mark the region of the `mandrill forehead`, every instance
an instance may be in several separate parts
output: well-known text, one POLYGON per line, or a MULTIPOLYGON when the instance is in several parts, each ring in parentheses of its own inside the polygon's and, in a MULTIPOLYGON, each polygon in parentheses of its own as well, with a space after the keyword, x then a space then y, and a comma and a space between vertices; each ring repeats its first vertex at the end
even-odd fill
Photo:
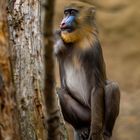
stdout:
POLYGON ((95 9, 95 6, 94 5, 83 2, 77 1, 71 1, 73 2, 69 2, 71 3, 69 4, 64 8, 67 9, 74 9, 78 11, 82 11, 91 9, 95 9))

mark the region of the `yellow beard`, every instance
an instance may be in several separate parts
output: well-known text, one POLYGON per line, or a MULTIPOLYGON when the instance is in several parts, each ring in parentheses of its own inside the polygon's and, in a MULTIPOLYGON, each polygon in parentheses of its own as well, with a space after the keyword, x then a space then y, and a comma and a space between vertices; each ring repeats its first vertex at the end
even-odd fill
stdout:
POLYGON ((81 34, 79 33, 78 32, 77 30, 70 33, 68 32, 61 32, 61 36, 65 43, 72 43, 76 42, 81 39, 81 34))
POLYGON ((93 35, 93 32, 97 35, 96 29, 95 31, 93 28, 86 26, 84 26, 84 29, 78 29, 70 33, 68 32, 63 31, 61 32, 61 36, 65 43, 75 43, 75 47, 81 48, 83 49, 87 49, 91 47, 94 42, 96 42, 97 37, 93 35))

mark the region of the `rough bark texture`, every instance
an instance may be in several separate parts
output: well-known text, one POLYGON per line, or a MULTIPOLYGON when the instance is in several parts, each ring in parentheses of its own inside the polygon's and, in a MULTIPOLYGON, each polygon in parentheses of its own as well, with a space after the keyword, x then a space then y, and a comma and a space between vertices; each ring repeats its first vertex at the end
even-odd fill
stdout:
POLYGON ((15 96, 14 91, 12 77, 11 67, 9 53, 9 45, 7 23, 7 18, 6 20, 7 14, 5 13, 7 13, 6 9, 7 3, 6 4, 5 0, 0 0, 0 140, 15 140, 13 139, 19 140, 18 122, 18 120, 16 111, 16 105, 14 97, 15 96))
POLYGON ((47 1, 42 1, 42 4, 44 8, 44 20, 43 29, 44 41, 45 59, 45 89, 44 93, 46 104, 47 109, 47 113, 48 121, 47 119, 48 131, 48 140, 63 140, 67 139, 66 130, 65 128, 63 119, 58 101, 57 96, 55 93, 54 86, 54 69, 53 50, 53 24, 54 8, 54 4, 55 0, 45 0, 47 1))
POLYGON ((10 11, 9 18, 10 34, 11 44, 12 60, 14 76, 14 79, 16 87, 16 96, 18 107, 19 117, 20 121, 21 137, 22 140, 42 140, 46 139, 46 133, 44 123, 45 117, 42 94, 43 88, 43 83, 42 76, 43 78, 42 72, 43 74, 43 61, 41 56, 42 54, 42 50, 40 30, 40 1, 36 0, 16 0, 14 4, 11 5, 15 7, 11 7, 10 10, 12 9, 12 13, 10 11))

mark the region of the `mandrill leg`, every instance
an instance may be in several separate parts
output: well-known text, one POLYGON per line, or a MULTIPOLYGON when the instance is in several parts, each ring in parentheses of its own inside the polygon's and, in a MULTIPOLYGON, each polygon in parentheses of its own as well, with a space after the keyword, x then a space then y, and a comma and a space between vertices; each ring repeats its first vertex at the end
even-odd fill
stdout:
POLYGON ((96 87, 91 93, 91 119, 90 134, 88 140, 102 140, 103 125, 104 117, 104 88, 102 87, 96 87))
POLYGON ((116 119, 119 113, 120 96, 120 91, 117 83, 111 81, 107 81, 107 84, 105 88, 105 118, 104 133, 104 140, 110 140, 111 135, 112 137, 112 132, 115 122, 116 119))
POLYGON ((78 102, 78 101, 71 97, 67 90, 66 89, 62 89, 61 88, 57 89, 57 91, 59 98, 62 111, 64 118, 66 121, 73 125, 74 128, 77 129, 82 126, 78 125, 80 124, 82 125, 89 123, 90 123, 90 109, 82 104, 78 102))

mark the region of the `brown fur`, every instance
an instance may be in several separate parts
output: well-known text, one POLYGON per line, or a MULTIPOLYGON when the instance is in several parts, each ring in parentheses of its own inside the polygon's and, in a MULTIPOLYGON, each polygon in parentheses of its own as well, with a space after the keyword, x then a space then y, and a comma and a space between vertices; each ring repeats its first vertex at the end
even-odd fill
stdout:
POLYGON ((102 134, 105 140, 110 140, 115 121, 118 115, 119 111, 119 102, 120 94, 119 87, 113 82, 107 80, 104 60, 100 43, 98 39, 96 26, 95 21, 95 9, 93 6, 79 2, 75 2, 70 4, 67 8, 70 10, 75 9, 79 11, 76 15, 76 23, 78 24, 73 24, 75 31, 69 33, 67 30, 63 31, 63 30, 57 33, 58 39, 57 37, 55 48, 55 53, 58 59, 60 71, 61 87, 58 92, 59 97, 63 115, 65 120, 71 124, 75 129, 75 140, 102 140, 102 134))

